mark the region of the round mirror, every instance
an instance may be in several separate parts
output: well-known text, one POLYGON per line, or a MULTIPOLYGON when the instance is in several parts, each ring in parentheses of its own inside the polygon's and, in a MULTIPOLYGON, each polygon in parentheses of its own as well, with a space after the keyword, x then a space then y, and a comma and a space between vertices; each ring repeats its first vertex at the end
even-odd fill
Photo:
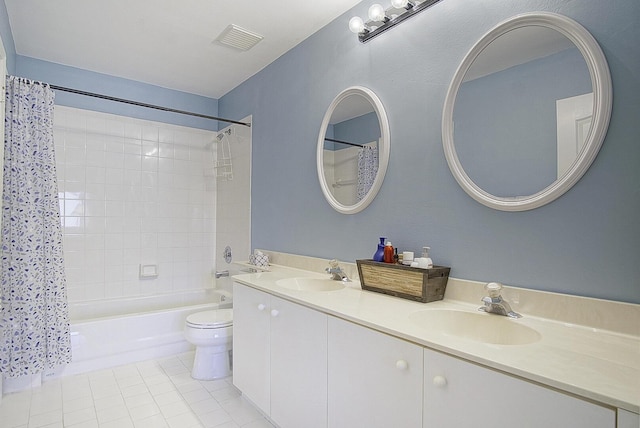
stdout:
POLYGON ((452 81, 445 102, 442 127, 445 155, 453 175, 464 190, 477 201, 492 208, 507 211, 520 211, 533 209, 553 201, 573 186, 583 175, 596 157, 606 134, 611 113, 612 99, 611 81, 606 59, 594 38, 579 24, 567 17, 550 13, 530 13, 516 16, 498 25, 484 36, 469 52, 459 67, 452 81))
POLYGON ((333 208, 339 212, 352 215, 362 210, 372 202, 381 186, 386 172, 389 156, 389 128, 386 114, 379 98, 369 89, 362 87, 350 87, 343 91, 333 100, 324 117, 320 130, 317 147, 317 170, 319 180, 324 196, 333 208))

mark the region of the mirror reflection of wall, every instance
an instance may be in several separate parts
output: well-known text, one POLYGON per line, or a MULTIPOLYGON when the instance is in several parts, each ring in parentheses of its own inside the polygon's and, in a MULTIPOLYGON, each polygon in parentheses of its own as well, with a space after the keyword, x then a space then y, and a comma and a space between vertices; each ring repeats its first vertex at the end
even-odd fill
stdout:
MULTIPOLYGON (((553 53, 536 53, 534 58, 515 64, 487 74, 475 69, 476 61, 470 68, 458 93, 454 111, 454 132, 457 152, 461 163, 469 177, 483 190, 497 197, 513 197, 535 194, 555 182, 568 167, 560 168, 558 162, 556 101, 562 99, 571 98, 593 92, 591 78, 585 61, 580 51, 562 35, 554 30, 544 28, 545 32, 555 33, 568 42, 569 48, 565 48, 565 42, 552 43, 553 53)), ((498 38, 513 37, 517 29, 498 38)), ((488 52, 482 52, 478 58, 482 58, 488 52)), ((589 123, 581 129, 588 131, 589 123)))
POLYGON ((367 100, 357 95, 353 95, 344 100, 333 113, 325 134, 325 141, 323 153, 323 162, 325 179, 335 199, 344 205, 353 205, 360 201, 369 191, 377 174, 378 166, 378 142, 381 136, 380 125, 377 115, 367 100), (348 99, 357 97, 366 103, 361 105, 357 100, 358 108, 346 107, 355 103, 348 99))

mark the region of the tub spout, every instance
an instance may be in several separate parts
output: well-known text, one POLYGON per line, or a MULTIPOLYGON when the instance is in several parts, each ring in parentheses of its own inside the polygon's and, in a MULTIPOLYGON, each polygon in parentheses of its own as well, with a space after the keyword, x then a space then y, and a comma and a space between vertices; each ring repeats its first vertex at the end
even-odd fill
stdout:
POLYGON ((215 271, 215 278, 218 279, 222 277, 228 277, 229 275, 229 271, 227 270, 223 270, 225 271, 215 271))

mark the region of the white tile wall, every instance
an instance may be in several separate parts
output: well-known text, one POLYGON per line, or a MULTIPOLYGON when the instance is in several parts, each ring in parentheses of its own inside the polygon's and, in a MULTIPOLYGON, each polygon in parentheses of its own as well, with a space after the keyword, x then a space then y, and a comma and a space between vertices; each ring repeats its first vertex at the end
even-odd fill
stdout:
POLYGON ((211 271, 215 266, 216 220, 216 178, 204 172, 210 171, 215 155, 211 143, 216 136, 213 132, 141 120, 60 106, 56 106, 54 124, 58 181, 69 301, 75 301, 177 291, 212 286, 211 271), (158 279, 138 279, 139 264, 158 264, 158 279))

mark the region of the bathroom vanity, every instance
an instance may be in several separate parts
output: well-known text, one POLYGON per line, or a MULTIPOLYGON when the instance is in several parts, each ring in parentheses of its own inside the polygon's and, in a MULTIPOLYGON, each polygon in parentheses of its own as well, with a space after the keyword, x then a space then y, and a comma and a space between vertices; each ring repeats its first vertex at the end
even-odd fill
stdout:
MULTIPOLYGON (((639 424, 640 386, 640 337, 632 331, 615 331, 549 318, 540 307, 547 307, 550 313, 578 298, 516 289, 505 290, 524 318, 514 320, 477 311, 481 284, 451 278, 444 301, 423 304, 361 290, 358 282, 342 283, 311 271, 272 265, 272 271, 238 275, 234 279, 234 385, 279 427, 377 427, 400 426, 404 428, 490 427, 511 424, 524 427, 636 428, 639 424)), ((621 304, 621 317, 637 317, 638 306, 621 304)), ((586 299, 591 306, 617 304, 586 299)), ((593 317, 602 319, 602 313, 596 310, 593 317)))

